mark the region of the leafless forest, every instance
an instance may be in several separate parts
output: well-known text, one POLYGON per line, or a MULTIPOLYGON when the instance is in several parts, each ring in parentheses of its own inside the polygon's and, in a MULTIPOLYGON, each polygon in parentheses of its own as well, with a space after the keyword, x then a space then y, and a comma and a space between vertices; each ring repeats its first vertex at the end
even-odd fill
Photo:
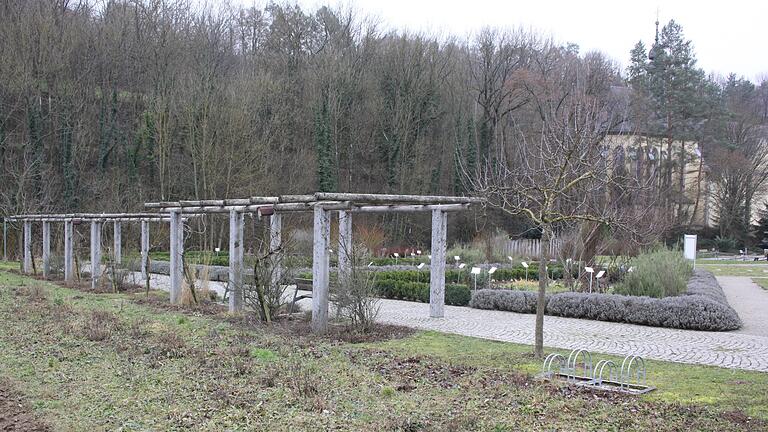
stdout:
MULTIPOLYGON (((262 8, 206 7, 188 0, 1 0, 0 15, 0 214, 48 211, 103 211, 136 209, 149 200, 204 199, 328 191, 437 194, 468 194, 475 174, 498 162, 512 144, 537 139, 560 104, 574 93, 603 102, 598 133, 650 134, 670 145, 667 156, 649 176, 673 219, 670 226, 687 223, 668 198, 682 185, 673 174, 686 160, 674 156, 673 141, 698 141, 705 155, 715 155, 711 178, 720 183, 721 235, 735 235, 747 224, 752 199, 766 178, 764 141, 756 137, 768 118, 768 81, 755 84, 734 76, 717 79, 696 68, 690 46, 674 23, 664 27, 661 37, 667 54, 637 45, 632 52, 632 64, 626 72, 600 53, 581 53, 575 45, 556 43, 537 34, 518 30, 486 29, 471 36, 441 37, 403 32, 353 10, 326 8, 303 10, 297 6, 271 3, 262 8)), ((477 221, 456 224, 469 239, 477 221)), ((394 236, 408 236, 407 226, 395 224, 394 236)))

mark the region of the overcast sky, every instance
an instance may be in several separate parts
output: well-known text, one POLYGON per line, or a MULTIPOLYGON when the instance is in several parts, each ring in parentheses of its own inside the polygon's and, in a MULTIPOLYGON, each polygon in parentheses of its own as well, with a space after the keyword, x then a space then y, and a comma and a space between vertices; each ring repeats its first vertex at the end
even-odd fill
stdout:
MULTIPOLYGON (((733 72, 753 80, 768 75, 768 0, 738 0, 722 1, 700 0, 635 1, 607 0, 474 0, 462 1, 440 0, 350 0, 340 3, 336 0, 297 0, 302 7, 312 10, 322 5, 350 5, 364 15, 378 16, 386 27, 464 36, 484 26, 533 28, 553 37, 557 41, 578 43, 582 53, 591 50, 600 50, 625 66, 629 63, 629 51, 640 38, 647 44, 653 41, 654 27, 658 7, 661 26, 673 18, 682 25, 686 37, 692 40, 699 65, 707 71, 723 75, 733 72)), ((232 0, 236 3, 251 5, 255 0, 232 0)))

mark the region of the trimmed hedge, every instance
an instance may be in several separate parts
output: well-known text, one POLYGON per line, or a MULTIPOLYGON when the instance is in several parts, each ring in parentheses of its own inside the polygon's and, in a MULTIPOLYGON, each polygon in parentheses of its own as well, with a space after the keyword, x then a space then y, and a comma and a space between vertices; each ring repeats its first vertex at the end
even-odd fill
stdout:
MULTIPOLYGON (((530 291, 521 291, 502 289, 483 289, 475 291, 472 295, 469 306, 473 308, 507 311, 521 313, 536 313, 537 293, 530 291)), ((545 301, 549 301, 549 296, 547 296, 545 301)))
MULTIPOLYGON (((429 283, 415 282, 406 282, 388 279, 377 279, 375 284, 380 296, 384 298, 428 303, 430 295, 430 287, 429 283)), ((445 289, 445 303, 449 305, 460 306, 466 306, 470 303, 471 293, 469 288, 463 285, 450 284, 446 284, 445 289)))
MULTIPOLYGON (((722 331, 738 329, 742 325, 737 313, 728 304, 722 289, 712 274, 701 270, 696 270, 687 285, 687 292, 681 296, 660 298, 641 297, 607 294, 577 293, 573 292, 548 295, 545 313, 549 315, 646 325, 652 326, 688 329, 722 331)), ((534 313, 536 293, 521 291, 499 290, 479 290, 473 294, 470 306, 482 309, 494 309, 525 313, 534 313)))

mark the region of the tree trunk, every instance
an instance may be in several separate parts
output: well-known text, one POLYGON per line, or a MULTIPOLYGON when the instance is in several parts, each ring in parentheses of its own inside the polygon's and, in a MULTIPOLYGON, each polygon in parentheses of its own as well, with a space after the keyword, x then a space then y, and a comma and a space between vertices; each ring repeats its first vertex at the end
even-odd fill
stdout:
POLYGON ((551 238, 551 227, 547 224, 543 224, 542 227, 541 245, 539 257, 539 282, 537 304, 536 310, 535 333, 535 338, 534 353, 536 358, 540 359, 544 357, 543 344, 543 334, 545 303, 545 296, 548 283, 547 262, 548 264, 548 252, 550 248, 551 238))

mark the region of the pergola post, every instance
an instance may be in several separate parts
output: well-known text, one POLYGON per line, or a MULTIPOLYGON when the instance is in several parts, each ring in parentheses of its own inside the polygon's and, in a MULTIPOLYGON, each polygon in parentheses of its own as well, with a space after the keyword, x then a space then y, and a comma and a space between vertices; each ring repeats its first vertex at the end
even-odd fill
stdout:
POLYGON ((444 317, 445 294, 445 274, 446 252, 447 222, 447 213, 440 210, 432 210, 432 228, 431 251, 432 256, 430 270, 430 317, 436 318, 440 318, 444 317))
POLYGON ((170 214, 170 300, 171 304, 178 304, 181 298, 183 271, 183 227, 182 214, 178 211, 172 211, 170 214))
POLYGON ((282 278, 282 251, 280 250, 282 246, 282 215, 278 213, 273 213, 270 217, 270 252, 276 254, 272 258, 272 283, 277 284, 281 282, 282 278))
POLYGON ((342 210, 339 213, 339 232, 338 275, 340 284, 345 284, 349 282, 351 271, 353 247, 352 236, 352 214, 346 211, 342 210))
POLYGON ((64 278, 66 282, 72 282, 74 279, 74 270, 73 247, 73 222, 70 218, 64 221, 64 278))
POLYGON ((113 256, 115 264, 121 264, 122 258, 121 248, 122 244, 121 235, 121 222, 116 220, 113 224, 113 256))
POLYGON ((91 286, 93 290, 98 286, 98 282, 101 275, 101 234, 102 222, 95 220, 91 222, 90 250, 91 258, 91 286))
POLYGON ((3 260, 6 261, 8 260, 7 245, 7 221, 4 217, 3 220, 3 260))
POLYGON ((313 282, 312 305, 312 314, 311 327, 313 332, 318 333, 326 332, 328 323, 329 281, 329 268, 328 263, 329 253, 328 249, 330 234, 330 222, 329 211, 320 206, 314 206, 314 217, 313 254, 313 282))
POLYGON ((243 292, 242 288, 243 278, 243 250, 244 228, 244 213, 231 209, 230 214, 229 258, 229 312, 236 312, 241 311, 243 306, 243 292))
POLYGON ((141 222, 141 238, 140 242, 141 256, 141 274, 142 280, 146 280, 150 270, 148 267, 149 241, 149 221, 143 220, 141 222))
POLYGON ((42 266, 43 276, 47 279, 50 275, 50 222, 46 221, 42 221, 42 266))
POLYGON ((32 237, 31 228, 32 222, 25 220, 23 223, 23 272, 27 274, 32 273, 32 252, 31 237, 32 237))

